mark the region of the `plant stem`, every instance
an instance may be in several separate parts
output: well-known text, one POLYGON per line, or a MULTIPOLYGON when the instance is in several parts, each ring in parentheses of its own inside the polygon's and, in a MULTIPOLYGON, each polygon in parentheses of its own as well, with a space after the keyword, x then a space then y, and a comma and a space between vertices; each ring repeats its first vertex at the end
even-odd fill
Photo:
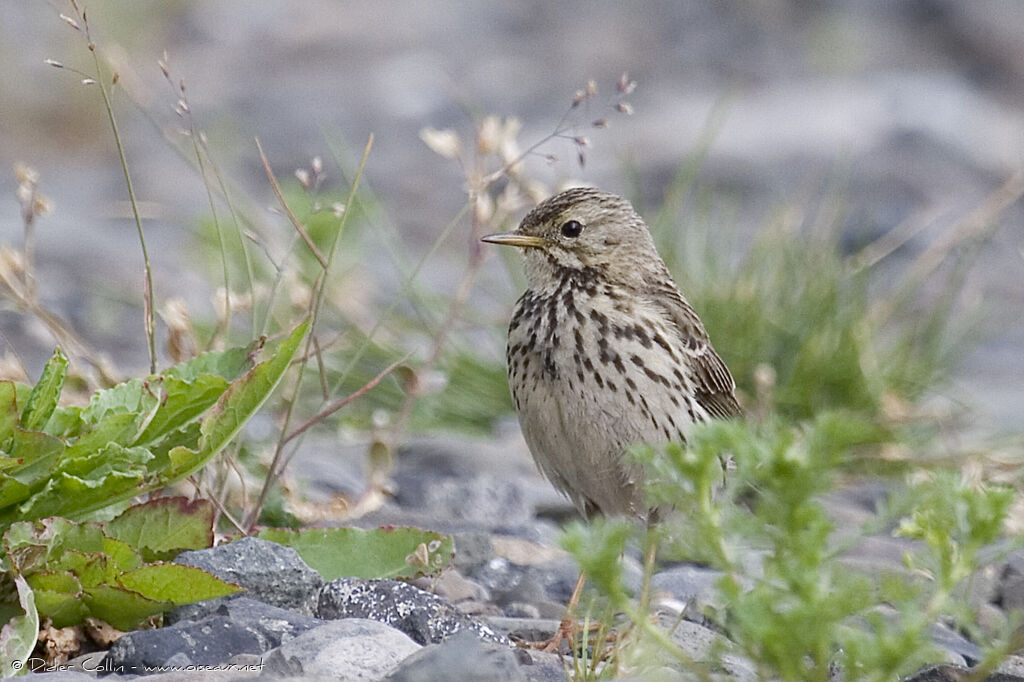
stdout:
POLYGON ((101 93, 104 105, 113 133, 135 223, 144 261, 145 279, 145 296, 144 300, 145 326, 150 363, 150 373, 156 373, 155 330, 155 315, 152 270, 137 201, 126 156, 109 93, 102 74, 101 63, 94 44, 89 34, 88 25, 83 15, 82 22, 96 70, 96 83, 101 93))

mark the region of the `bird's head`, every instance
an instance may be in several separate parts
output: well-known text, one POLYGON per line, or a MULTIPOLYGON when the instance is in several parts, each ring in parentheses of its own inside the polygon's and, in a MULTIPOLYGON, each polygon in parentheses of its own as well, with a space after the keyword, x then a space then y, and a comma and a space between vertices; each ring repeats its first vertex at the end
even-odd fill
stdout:
POLYGON ((488 235, 482 238, 485 242, 522 247, 530 288, 542 288, 556 284, 566 273, 581 272, 610 282, 637 286, 650 276, 664 273, 664 264, 657 252, 645 223, 625 198, 591 188, 573 188, 560 193, 542 202, 527 214, 514 232, 488 235))

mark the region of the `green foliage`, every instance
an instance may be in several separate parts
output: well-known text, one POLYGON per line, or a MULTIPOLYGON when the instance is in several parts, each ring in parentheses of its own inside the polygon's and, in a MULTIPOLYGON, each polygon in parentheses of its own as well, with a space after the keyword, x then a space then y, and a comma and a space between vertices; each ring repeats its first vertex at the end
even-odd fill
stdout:
POLYGON ((78 519, 183 478, 198 470, 224 447, 273 391, 288 367, 308 326, 306 322, 279 344, 269 359, 252 366, 261 344, 248 348, 208 353, 144 380, 134 379, 94 394, 87 407, 57 407, 66 374, 67 360, 58 348, 34 388, 0 381, 0 530, 9 527, 12 523, 58 515, 78 519), (17 409, 21 399, 25 408, 17 409))
POLYGON ((450 565, 454 554, 453 537, 430 531, 403 527, 386 527, 377 529, 341 528, 314 528, 299 530, 277 529, 263 529, 257 536, 295 549, 305 561, 328 581, 340 577, 387 578, 413 578, 418 575, 436 573, 450 565))
MULTIPOLYGON (((183 498, 164 498, 133 506, 108 523, 78 523, 59 517, 13 523, 2 538, 6 569, 30 589, 38 616, 49 618, 57 628, 78 624, 91 615, 125 631, 145 620, 175 606, 238 592, 239 588, 196 568, 166 563, 146 563, 160 557, 170 557, 183 550, 209 547, 213 537, 213 505, 206 501, 190 502, 183 498)), ((21 612, 29 613, 21 587, 17 593, 0 591, 0 615, 14 623, 21 612)))
POLYGON ((674 193, 686 190, 677 187, 668 195, 664 209, 651 223, 662 254, 704 322, 720 355, 724 358, 744 394, 764 412, 772 411, 794 419, 808 419, 821 410, 842 409, 877 418, 890 398, 913 401, 947 377, 973 331, 971 321, 951 310, 969 259, 956 250, 945 259, 951 266, 934 283, 940 293, 928 292, 915 267, 902 272, 885 271, 864 252, 842 255, 839 220, 817 229, 781 224, 766 226, 743 248, 738 247, 735 230, 721 229, 724 216, 694 215, 683 218, 687 229, 677 229, 681 219, 674 208, 674 193))
MULTIPOLYGON (((936 657, 928 632, 933 623, 946 619, 977 635, 970 610, 960 599, 958 590, 979 566, 979 550, 997 540, 1014 496, 1002 487, 968 486, 957 473, 937 472, 924 477, 907 491, 908 513, 898 520, 899 533, 923 542, 905 561, 913 571, 872 576, 852 571, 838 559, 841 552, 832 539, 834 527, 820 499, 835 487, 837 475, 850 452, 876 443, 885 435, 869 422, 838 413, 824 413, 803 427, 794 427, 777 418, 764 423, 716 422, 698 427, 687 446, 641 447, 634 454, 649 472, 651 503, 680 512, 655 529, 663 554, 704 562, 724 573, 717 586, 721 608, 706 614, 725 628, 730 639, 758 666, 763 677, 790 680, 829 680, 833 666, 839 663, 848 679, 893 679, 936 657), (729 454, 734 467, 723 482, 721 456, 729 454)), ((643 626, 644 614, 627 599, 616 557, 626 546, 627 525, 607 522, 569 529, 565 542, 599 590, 626 611, 637 625, 643 626)), ((988 642, 994 658, 1009 648, 1009 631, 1003 638, 977 636, 975 641, 988 642)))
POLYGON ((36 644, 39 628, 39 620, 33 592, 24 577, 18 575, 13 578, 18 602, 11 616, 5 623, 0 631, 0 676, 8 677, 23 673, 25 662, 31 654, 36 644))
MULTIPOLYGON (((442 379, 440 385, 427 391, 428 395, 416 403, 410 418, 410 429, 419 432, 446 430, 489 435, 496 418, 511 413, 513 408, 507 382, 506 371, 503 362, 491 362, 470 351, 449 348, 439 360, 437 369, 442 379)), ((340 392, 346 395, 356 391, 379 372, 380 368, 401 355, 402 349, 353 335, 355 346, 367 345, 358 362, 353 364, 343 357, 335 361, 328 359, 327 376, 332 382, 338 382, 340 392)), ((400 410, 408 387, 399 380, 389 378, 344 412, 343 420, 356 428, 370 424, 374 410, 393 412, 400 410)))
POLYGON ((213 546, 214 508, 207 500, 192 501, 179 497, 160 497, 129 508, 104 526, 105 533, 137 550, 145 561, 168 561, 184 549, 198 549, 213 546))

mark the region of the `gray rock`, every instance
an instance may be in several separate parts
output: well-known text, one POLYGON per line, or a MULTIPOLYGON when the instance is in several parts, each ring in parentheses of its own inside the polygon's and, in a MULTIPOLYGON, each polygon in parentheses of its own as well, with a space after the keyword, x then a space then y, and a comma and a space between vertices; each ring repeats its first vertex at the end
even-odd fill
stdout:
POLYGON ((422 576, 409 582, 414 585, 437 595, 457 605, 467 601, 482 602, 489 601, 490 596, 485 588, 478 583, 465 577, 458 570, 447 570, 436 576, 422 576))
POLYGON ((479 531, 466 531, 454 534, 455 557, 454 562, 455 568, 465 574, 470 573, 486 563, 494 556, 494 548, 490 533, 479 531))
POLYGON ((933 624, 928 631, 933 643, 947 652, 947 656, 951 655, 946 662, 955 663, 965 663, 971 666, 981 660, 982 656, 981 649, 975 644, 964 637, 954 630, 942 624, 933 624))
POLYGON ((339 578, 326 584, 321 591, 318 606, 318 615, 323 619, 368 618, 399 629, 420 644, 437 643, 462 630, 471 630, 481 639, 508 646, 508 639, 496 633, 485 623, 461 612, 444 599, 408 584, 393 580, 370 580, 351 578, 339 578))
MULTIPOLYGON (((963 666, 946 663, 925 666, 904 679, 903 682, 961 682, 975 679, 971 669, 963 666)), ((1004 664, 994 673, 984 678, 984 682, 1024 682, 1024 671, 1017 669, 1012 665, 1008 666, 1004 664)))
POLYGON ((1010 679, 1017 679, 1024 680, 1024 657, 1017 655, 1010 655, 997 667, 997 673, 1008 676, 1016 676, 1010 679))
POLYGON ((970 678, 970 670, 961 666, 946 663, 926 666, 920 669, 908 677, 903 678, 903 682, 959 682, 970 678))
POLYGON ((133 631, 125 634, 112 645, 104 661, 105 665, 114 668, 123 668, 123 672, 142 672, 145 666, 164 665, 216 665, 243 654, 259 655, 323 624, 320 620, 292 611, 269 605, 247 597, 243 597, 218 604, 212 613, 200 621, 184 620, 165 628, 133 631))
POLYGON ((515 641, 535 642, 546 641, 552 637, 560 624, 560 619, 510 617, 504 616, 495 616, 486 618, 489 625, 496 631, 515 641))
POLYGON ((351 618, 328 622, 268 652, 262 675, 277 678, 315 679, 352 681, 381 680, 398 666, 404 659, 422 648, 402 632, 374 620, 351 618))
POLYGON ((999 603, 1005 611, 1024 609, 1024 552, 1016 551, 1007 556, 1005 565, 1002 574, 998 590, 999 603))
POLYGON ((67 661, 68 671, 76 672, 74 671, 95 675, 102 668, 104 659, 107 653, 105 650, 81 654, 67 661))
POLYGON ((524 676, 526 682, 563 682, 567 679, 564 659, 560 654, 537 651, 528 651, 524 649, 520 649, 516 651, 519 653, 520 669, 524 676))
POLYGON ((515 618, 528 618, 533 619, 540 618, 540 611, 535 605, 522 602, 510 602, 504 606, 503 612, 506 617, 515 618))
POLYGON ((678 600, 686 602, 696 599, 703 592, 713 587, 716 580, 723 575, 721 571, 705 567, 689 565, 681 565, 664 570, 654 574, 651 579, 651 590, 666 592, 678 600))
POLYGON ((528 504, 522 488, 517 481, 485 474, 457 477, 424 476, 419 470, 407 473, 402 469, 396 475, 399 485, 396 502, 404 508, 423 509, 428 515, 444 518, 463 526, 501 529, 526 525, 533 520, 533 508, 528 504))
POLYGON ((661 624, 668 629, 673 642, 695 663, 708 665, 709 669, 726 673, 730 679, 756 682, 759 678, 755 664, 742 656, 732 653, 734 646, 726 637, 702 625, 685 620, 679 621, 662 617, 661 624))
MULTIPOLYGON (((315 607, 318 591, 324 582, 320 574, 306 564, 294 549, 254 537, 245 537, 237 541, 202 550, 183 552, 174 559, 174 563, 199 567, 220 578, 237 584, 246 589, 249 596, 272 605, 296 610, 307 615, 312 615, 315 607)), ((174 618, 179 619, 188 615, 178 614, 174 618)))
POLYGON ((523 602, 538 605, 552 601, 564 604, 569 600, 572 590, 579 575, 579 568, 575 561, 568 557, 537 564, 524 566, 497 556, 468 576, 487 589, 496 605, 502 606, 515 602, 523 602))
POLYGON ((225 616, 216 616, 197 623, 186 621, 170 627, 129 632, 117 640, 110 648, 103 662, 106 668, 115 672, 131 674, 145 674, 147 667, 166 665, 174 656, 185 656, 190 663, 202 665, 216 665, 239 653, 257 654, 271 649, 275 644, 256 628, 244 623, 237 623, 225 616))
MULTIPOLYGON (((243 594, 224 601, 216 600, 201 603, 207 610, 197 612, 196 617, 189 620, 200 621, 211 616, 227 616, 234 622, 255 625, 272 642, 271 646, 275 647, 286 641, 322 624, 320 620, 294 610, 281 608, 252 598, 243 594)), ((187 622, 188 619, 179 619, 179 622, 187 622)))
POLYGON ((407 658, 390 674, 385 678, 388 682, 434 682, 441 679, 447 682, 525 682, 525 677, 521 671, 515 655, 510 647, 484 642, 468 630, 463 630, 439 643, 426 646, 407 658))

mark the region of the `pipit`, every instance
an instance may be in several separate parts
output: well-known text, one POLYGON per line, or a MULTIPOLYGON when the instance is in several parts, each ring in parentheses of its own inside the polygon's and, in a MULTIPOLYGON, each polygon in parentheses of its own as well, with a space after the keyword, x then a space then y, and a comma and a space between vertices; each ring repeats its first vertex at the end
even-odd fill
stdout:
MULTIPOLYGON (((515 306, 508 332, 507 361, 510 386, 524 438, 541 472, 585 514, 627 515, 652 523, 659 514, 645 502, 642 470, 624 454, 630 444, 684 441, 694 423, 740 415, 733 377, 714 349, 699 317, 677 288, 642 219, 625 198, 590 188, 575 188, 548 199, 529 212, 514 232, 485 236, 483 241, 520 247, 523 251, 529 287, 515 306)), ((572 628, 571 616, 584 583, 580 574, 559 630, 541 647, 551 651, 572 628)), ((648 566, 654 565, 654 546, 647 555, 648 566)))
POLYGON ((590 188, 574 188, 547 199, 527 214, 515 232, 484 236, 483 241, 522 247, 529 287, 517 303, 510 322, 507 355, 509 382, 524 438, 541 472, 585 514, 627 515, 650 521, 654 515, 645 502, 642 472, 623 455, 630 444, 684 441, 694 423, 740 415, 733 377, 711 345, 703 323, 676 286, 643 220, 625 198, 590 188))

